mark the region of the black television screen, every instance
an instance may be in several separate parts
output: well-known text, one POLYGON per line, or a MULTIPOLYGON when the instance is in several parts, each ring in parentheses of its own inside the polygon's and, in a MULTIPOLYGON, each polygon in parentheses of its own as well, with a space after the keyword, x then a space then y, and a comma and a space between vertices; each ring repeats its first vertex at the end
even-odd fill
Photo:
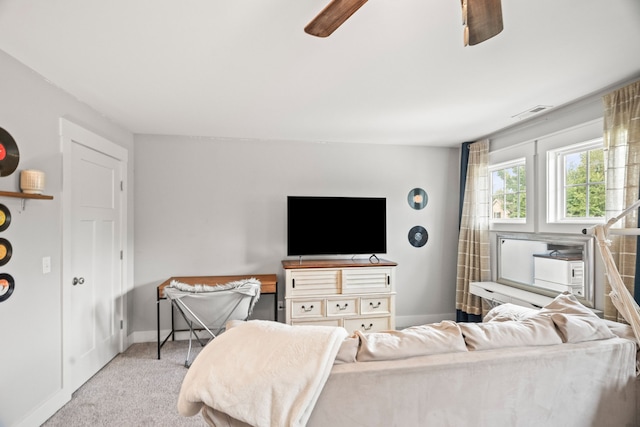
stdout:
POLYGON ((322 255, 336 255, 379 254, 386 253, 386 198, 287 196, 287 252, 289 256, 322 255))

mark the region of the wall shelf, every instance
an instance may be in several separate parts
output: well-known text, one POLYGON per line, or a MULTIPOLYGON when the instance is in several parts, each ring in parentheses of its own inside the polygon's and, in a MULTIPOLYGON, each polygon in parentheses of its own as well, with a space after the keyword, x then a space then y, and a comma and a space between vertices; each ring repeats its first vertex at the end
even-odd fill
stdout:
POLYGON ((0 196, 3 197, 9 197, 25 199, 31 199, 52 200, 53 196, 48 195, 36 194, 31 194, 19 192, 0 191, 0 196))
POLYGON ((35 194, 24 193, 20 192, 0 191, 0 197, 8 197, 17 198, 21 199, 21 210, 24 211, 26 206, 26 200, 29 199, 34 200, 32 199, 45 200, 53 200, 53 196, 49 195, 35 194))

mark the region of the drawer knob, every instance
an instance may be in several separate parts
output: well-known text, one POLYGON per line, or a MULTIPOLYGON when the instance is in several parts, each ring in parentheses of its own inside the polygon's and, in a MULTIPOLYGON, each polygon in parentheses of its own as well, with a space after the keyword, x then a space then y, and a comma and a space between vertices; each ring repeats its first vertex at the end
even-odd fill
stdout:
POLYGON ((380 307, 381 306, 381 302, 379 300, 377 304, 378 305, 374 305, 373 302, 370 302, 370 305, 372 309, 376 309, 380 307))
POLYGON ((344 306, 340 306, 340 304, 336 304, 336 307, 340 310, 344 310, 348 307, 348 303, 345 303, 344 306))
POLYGON ((363 323, 361 326, 362 330, 367 331, 371 329, 372 329, 373 325, 374 324, 370 323, 369 326, 365 326, 363 323))
POLYGON ((308 312, 312 311, 314 307, 313 305, 309 306, 309 308, 307 308, 303 305, 302 304, 301 308, 304 312, 308 312))

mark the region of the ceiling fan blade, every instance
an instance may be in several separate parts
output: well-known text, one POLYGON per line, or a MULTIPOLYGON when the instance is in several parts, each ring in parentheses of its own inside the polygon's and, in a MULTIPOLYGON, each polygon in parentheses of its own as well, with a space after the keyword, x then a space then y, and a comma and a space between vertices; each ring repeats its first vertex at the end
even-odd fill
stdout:
POLYGON ((333 0, 303 29, 307 33, 319 37, 326 37, 330 35, 364 4, 368 0, 333 0))
POLYGON ((463 16, 465 13, 464 7, 466 2, 466 27, 465 31, 468 31, 468 39, 465 34, 465 45, 468 40, 468 45, 475 45, 487 40, 500 33, 503 29, 503 23, 501 5, 501 0, 463 0, 463 16))

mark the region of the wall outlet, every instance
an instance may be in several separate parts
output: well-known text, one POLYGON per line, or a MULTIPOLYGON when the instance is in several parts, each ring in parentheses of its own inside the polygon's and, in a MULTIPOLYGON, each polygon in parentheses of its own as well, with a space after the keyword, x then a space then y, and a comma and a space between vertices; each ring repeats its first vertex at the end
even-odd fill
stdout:
POLYGON ((284 310, 284 301, 278 301, 277 306, 278 311, 280 311, 284 310))
POLYGON ((48 256, 42 258, 42 270, 43 274, 47 274, 51 272, 51 258, 48 256))

